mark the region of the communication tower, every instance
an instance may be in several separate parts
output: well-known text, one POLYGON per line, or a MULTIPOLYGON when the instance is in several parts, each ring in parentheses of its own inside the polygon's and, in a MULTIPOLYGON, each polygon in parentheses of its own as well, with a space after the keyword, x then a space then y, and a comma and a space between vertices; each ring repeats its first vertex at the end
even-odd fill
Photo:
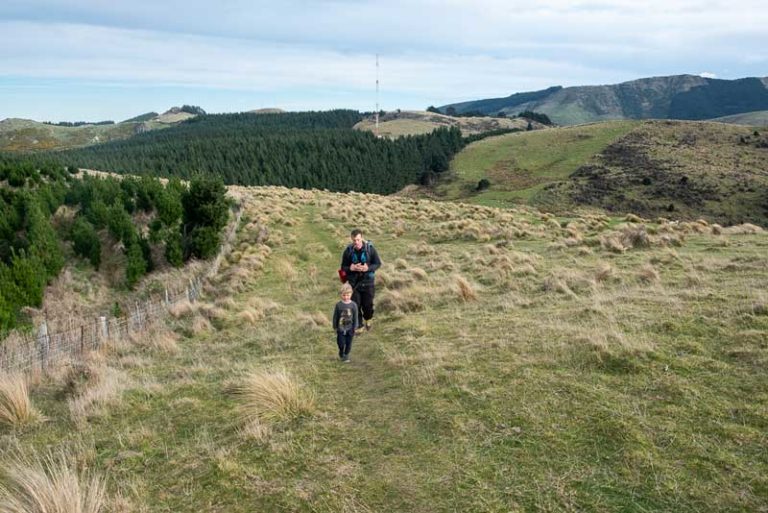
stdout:
POLYGON ((380 55, 376 54, 376 97, 375 120, 375 135, 377 138, 380 137, 379 132, 379 56, 380 55))

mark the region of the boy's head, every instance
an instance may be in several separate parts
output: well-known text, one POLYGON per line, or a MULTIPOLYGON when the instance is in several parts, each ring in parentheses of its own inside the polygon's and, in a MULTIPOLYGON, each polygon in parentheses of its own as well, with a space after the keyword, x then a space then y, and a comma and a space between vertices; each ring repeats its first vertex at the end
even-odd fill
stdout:
POLYGON ((341 288, 340 290, 340 294, 343 300, 350 300, 353 294, 353 290, 351 285, 348 283, 344 283, 341 288))
POLYGON ((363 234, 361 230, 356 228, 352 230, 350 236, 355 249, 360 250, 363 246, 363 234))

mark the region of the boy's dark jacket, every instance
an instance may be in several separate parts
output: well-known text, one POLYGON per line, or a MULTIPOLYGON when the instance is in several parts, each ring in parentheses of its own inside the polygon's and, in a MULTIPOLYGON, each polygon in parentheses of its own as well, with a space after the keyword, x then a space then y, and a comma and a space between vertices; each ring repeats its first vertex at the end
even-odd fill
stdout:
POLYGON ((346 272, 349 283, 354 287, 360 284, 364 284, 373 283, 375 272, 381 265, 381 261, 375 248, 370 241, 365 241, 361 250, 355 250, 353 244, 349 244, 342 255, 341 268, 346 272), (368 263, 368 272, 351 271, 350 266, 354 263, 368 263))

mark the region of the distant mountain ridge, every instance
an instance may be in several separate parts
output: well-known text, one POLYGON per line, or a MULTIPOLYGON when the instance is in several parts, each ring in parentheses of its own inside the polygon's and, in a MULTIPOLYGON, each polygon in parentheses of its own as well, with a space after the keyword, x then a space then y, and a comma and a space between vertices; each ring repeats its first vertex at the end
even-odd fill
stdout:
POLYGON ((709 78, 693 75, 676 75, 674 76, 646 78, 610 85, 566 87, 555 86, 540 91, 517 93, 504 98, 483 99, 446 105, 439 107, 440 112, 447 113, 454 109, 457 114, 474 111, 493 116, 500 112, 508 115, 527 110, 545 113, 555 122, 562 125, 569 125, 606 120, 625 119, 662 119, 703 120, 757 111, 768 110, 768 77, 727 80, 709 78))

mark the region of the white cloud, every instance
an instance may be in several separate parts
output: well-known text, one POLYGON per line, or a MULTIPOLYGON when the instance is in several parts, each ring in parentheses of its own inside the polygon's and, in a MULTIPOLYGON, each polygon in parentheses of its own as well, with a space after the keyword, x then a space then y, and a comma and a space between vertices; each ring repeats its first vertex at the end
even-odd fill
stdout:
POLYGON ((704 78, 709 78, 713 79, 717 78, 717 75, 715 73, 707 72, 702 72, 698 75, 704 78))
POLYGON ((279 94, 288 90, 305 91, 304 108, 313 108, 311 90, 336 90, 340 99, 374 88, 374 54, 381 54, 381 91, 422 105, 501 95, 558 85, 581 85, 613 83, 642 77, 682 73, 691 69, 706 69, 709 74, 726 78, 765 75, 768 11, 757 0, 744 0, 735 5, 727 1, 659 0, 583 0, 409 0, 343 0, 323 1, 205 0, 135 0, 129 3, 98 0, 3 0, 0 7, 0 88, 4 79, 62 79, 92 83, 197 88, 279 94))

